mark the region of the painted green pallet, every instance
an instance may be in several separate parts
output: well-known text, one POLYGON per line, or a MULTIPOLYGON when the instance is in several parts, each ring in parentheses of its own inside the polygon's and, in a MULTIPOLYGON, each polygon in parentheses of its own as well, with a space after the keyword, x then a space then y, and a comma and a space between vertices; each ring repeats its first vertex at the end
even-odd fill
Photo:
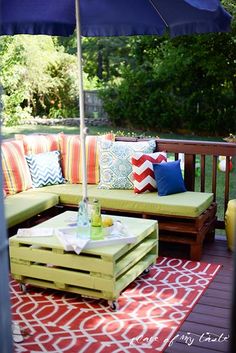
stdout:
MULTIPOLYGON (((156 221, 125 217, 116 217, 124 223, 137 238, 137 242, 130 244, 122 244, 93 249, 84 250, 78 255, 73 252, 66 252, 58 240, 56 236, 48 237, 42 237, 20 238, 15 236, 10 239, 10 263, 12 276, 22 284, 30 284, 42 287, 57 289, 97 298, 102 298, 112 301, 118 298, 122 290, 151 265, 155 262, 158 255, 158 229, 156 221)), ((66 220, 72 216, 74 212, 68 211, 41 224, 40 227, 61 227, 65 226, 66 220)))

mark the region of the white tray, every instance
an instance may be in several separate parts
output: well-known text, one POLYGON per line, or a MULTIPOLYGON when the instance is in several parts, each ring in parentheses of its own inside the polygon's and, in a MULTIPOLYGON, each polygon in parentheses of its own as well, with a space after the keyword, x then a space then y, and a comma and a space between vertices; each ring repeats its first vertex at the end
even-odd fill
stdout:
POLYGON ((85 249, 97 247, 111 246, 115 244, 126 244, 133 243, 137 241, 137 237, 130 233, 127 228, 123 226, 119 221, 112 226, 104 229, 106 234, 103 239, 96 240, 77 238, 76 233, 76 227, 72 227, 60 228, 56 229, 55 233, 58 238, 64 247, 64 249, 68 251, 75 250, 75 246, 78 248, 85 249))

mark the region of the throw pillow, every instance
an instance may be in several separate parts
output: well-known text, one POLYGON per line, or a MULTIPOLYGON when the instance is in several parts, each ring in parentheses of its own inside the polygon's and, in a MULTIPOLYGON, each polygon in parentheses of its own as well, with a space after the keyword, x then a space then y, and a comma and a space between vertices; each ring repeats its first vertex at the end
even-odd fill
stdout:
POLYGON ((102 141, 100 144, 100 179, 99 188, 104 189, 134 189, 133 180, 132 165, 131 160, 132 156, 139 152, 144 153, 152 153, 156 146, 155 140, 148 140, 150 141, 128 142, 124 142, 118 141, 114 142, 110 141, 102 141))
POLYGON ((37 188, 44 186, 64 183, 64 179, 62 175, 62 172, 60 164, 60 151, 50 151, 52 152, 47 152, 33 155, 29 155, 25 157, 28 164, 31 175, 32 181, 32 187, 37 188))
POLYGON ((165 152, 155 152, 157 153, 147 154, 139 153, 135 155, 131 158, 133 173, 134 193, 142 193, 148 191, 152 192, 156 190, 157 188, 155 177, 153 169, 153 163, 158 163, 167 162, 167 156, 165 152))
POLYGON ((23 142, 21 141, 9 141, 7 142, 3 142, 1 147, 2 153, 2 164, 4 184, 4 189, 8 195, 12 195, 22 191, 24 191, 32 187, 32 183, 30 174, 28 166, 26 160, 25 161, 23 142))
POLYGON ((180 160, 176 161, 157 164, 153 164, 154 173, 155 175, 155 179, 157 184, 158 194, 159 196, 163 196, 182 192, 185 192, 186 190, 180 166, 180 160))
POLYGON ((57 134, 53 135, 54 134, 32 134, 30 135, 16 134, 15 137, 16 140, 20 140, 23 141, 24 147, 25 155, 29 155, 47 152, 52 151, 59 150, 59 139, 57 134))
MULTIPOLYGON (((60 147, 62 159, 62 168, 63 174, 66 180, 70 183, 74 184, 78 183, 82 183, 82 153, 81 148, 80 135, 66 135, 63 133, 59 134, 60 147)), ((88 184, 97 184, 99 181, 99 156, 98 141, 101 139, 110 140, 114 140, 114 135, 111 133, 105 135, 99 136, 86 136, 86 159, 87 181, 88 184)))

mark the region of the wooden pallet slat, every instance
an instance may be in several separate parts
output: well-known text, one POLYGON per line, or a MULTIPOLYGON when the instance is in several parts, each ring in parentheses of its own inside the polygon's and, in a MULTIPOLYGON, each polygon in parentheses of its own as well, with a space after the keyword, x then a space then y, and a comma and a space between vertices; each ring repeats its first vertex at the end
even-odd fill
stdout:
MULTIPOLYGON (((30 284, 77 293, 85 296, 89 296, 111 300, 118 298, 122 290, 146 269, 149 265, 154 264, 158 255, 158 232, 157 221, 151 220, 134 219, 123 217, 123 221, 127 223, 126 225, 137 235, 137 242, 129 244, 118 244, 101 248, 85 249, 78 255, 73 252, 66 252, 56 237, 45 239, 37 237, 29 239, 21 238, 15 236, 10 239, 10 253, 11 271, 14 278, 25 284, 30 284)), ((68 211, 64 214, 54 217, 56 221, 63 221, 63 219, 68 218, 68 211)), ((49 223, 54 221, 49 220, 44 223, 49 223)))
POLYGON ((63 253, 54 252, 53 248, 43 249, 39 248, 29 252, 29 248, 19 246, 15 247, 10 248, 10 255, 12 259, 12 262, 16 262, 17 259, 24 259, 24 261, 34 261, 35 258, 40 258, 41 263, 48 264, 53 263, 55 266, 68 267, 72 269, 78 269, 86 271, 93 271, 97 270, 105 274, 113 274, 113 267, 111 261, 106 261, 103 257, 95 258, 90 262, 91 257, 87 256, 86 258, 73 255, 75 253, 70 253, 63 251, 63 253))
POLYGON ((128 254, 123 258, 119 261, 117 263, 115 267, 115 276, 118 276, 127 269, 131 267, 139 260, 143 258, 144 255, 152 251, 156 254, 157 254, 157 241, 153 240, 151 241, 150 239, 150 241, 143 243, 141 243, 134 253, 132 252, 128 254))

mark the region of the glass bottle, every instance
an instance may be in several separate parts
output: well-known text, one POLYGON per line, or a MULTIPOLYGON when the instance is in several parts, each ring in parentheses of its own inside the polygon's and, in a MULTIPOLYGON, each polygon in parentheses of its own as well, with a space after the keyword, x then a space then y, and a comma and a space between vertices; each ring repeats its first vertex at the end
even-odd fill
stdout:
POLYGON ((83 239, 89 239, 90 237, 90 224, 88 214, 87 206, 87 202, 84 200, 82 200, 79 204, 78 214, 77 223, 77 237, 83 239))
POLYGON ((95 198, 92 205, 91 214, 91 238, 92 240, 96 240, 103 239, 102 220, 101 213, 101 209, 100 202, 96 199, 95 198))

